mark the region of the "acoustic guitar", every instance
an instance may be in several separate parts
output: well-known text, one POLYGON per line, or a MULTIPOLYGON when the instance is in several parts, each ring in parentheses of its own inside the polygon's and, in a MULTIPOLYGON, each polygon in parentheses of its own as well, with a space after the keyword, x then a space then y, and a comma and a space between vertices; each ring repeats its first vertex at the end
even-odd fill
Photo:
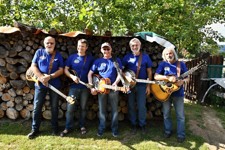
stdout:
MULTIPOLYGON (((74 97, 68 96, 67 96, 60 91, 56 88, 50 84, 48 84, 48 88, 49 88, 61 96, 66 99, 66 101, 70 103, 70 104, 74 104, 76 100, 75 99, 74 97)), ((33 72, 31 68, 30 66, 26 72, 26 76, 25 74, 27 80, 30 81, 32 81, 38 84, 39 86, 39 82, 38 78, 33 72)))
MULTIPOLYGON (((164 81, 164 83, 162 84, 153 84, 149 85, 151 86, 151 91, 154 97, 158 100, 162 102, 167 101, 170 96, 173 92, 178 91, 180 88, 181 87, 177 85, 176 82, 174 83, 168 81, 164 81)), ((177 77, 176 81, 181 80, 182 80, 187 77, 187 76, 191 74, 202 67, 205 66, 206 62, 203 62, 194 67, 189 70, 178 77, 177 77)))
POLYGON ((130 86, 130 88, 132 88, 137 84, 135 83, 140 83, 155 84, 163 84, 166 82, 162 81, 154 81, 142 79, 136 79, 135 74, 132 70, 128 69, 126 69, 123 71, 123 75, 125 79, 126 84, 130 86))
POLYGON ((118 90, 126 93, 127 92, 127 88, 125 87, 112 86, 111 83, 110 79, 108 78, 103 78, 99 75, 95 74, 93 74, 92 79, 94 88, 100 93, 103 94, 108 94, 110 91, 110 89, 117 91, 118 90))

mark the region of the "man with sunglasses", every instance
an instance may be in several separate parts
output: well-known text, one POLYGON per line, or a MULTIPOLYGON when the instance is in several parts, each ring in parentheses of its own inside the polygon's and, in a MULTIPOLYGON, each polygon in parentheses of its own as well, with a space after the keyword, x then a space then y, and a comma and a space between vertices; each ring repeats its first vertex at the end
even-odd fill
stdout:
POLYGON ((63 62, 63 58, 60 53, 61 52, 56 51, 55 48, 56 43, 55 38, 49 36, 44 39, 44 47, 46 48, 41 48, 37 50, 33 58, 31 66, 31 70, 33 71, 34 75, 38 77, 39 84, 35 83, 34 103, 34 107, 32 121, 32 131, 28 134, 28 138, 31 139, 35 138, 39 133, 39 129, 41 122, 42 107, 45 101, 45 98, 48 92, 50 97, 51 109, 51 116, 52 131, 53 129, 52 135, 56 135, 58 131, 58 94, 48 88, 48 84, 50 84, 56 88, 60 88, 61 86, 61 82, 59 76, 63 74, 64 63, 63 62))
MULTIPOLYGON (((150 95, 150 86, 149 84, 141 83, 137 83, 134 88, 132 88, 130 93, 128 95, 128 109, 129 119, 131 123, 131 130, 132 134, 136 134, 137 127, 141 128, 142 133, 146 133, 146 128, 145 130, 146 122, 146 116, 147 112, 146 107, 146 95, 150 95)), ((139 39, 135 38, 134 38, 130 40, 129 44, 131 51, 131 52, 124 56, 122 63, 124 68, 127 69, 131 70, 136 74, 136 78, 141 79, 146 79, 151 80, 152 78, 152 71, 151 66, 152 68, 152 62, 148 54, 145 53, 141 51, 141 43, 139 39)))
MULTIPOLYGON (((114 65, 114 60, 112 56, 112 48, 110 44, 106 42, 101 45, 101 52, 103 55, 103 57, 96 60, 95 61, 92 66, 88 74, 88 78, 89 84, 92 84, 92 75, 94 74, 98 74, 103 78, 109 78, 111 82, 112 86, 117 86, 120 80, 120 78, 117 74, 117 70, 114 65)), ((111 108, 111 128, 113 137, 117 137, 118 135, 118 109, 119 93, 118 91, 110 90, 111 91, 107 94, 103 94, 99 93, 98 95, 99 113, 99 124, 98 129, 97 136, 102 136, 104 132, 106 127, 106 123, 107 101, 107 99, 109 104, 110 102, 111 108)), ((115 58, 117 61, 121 70, 122 64, 119 58, 115 58)), ((95 88, 91 88, 91 93, 96 96, 96 92, 97 92, 95 88)))

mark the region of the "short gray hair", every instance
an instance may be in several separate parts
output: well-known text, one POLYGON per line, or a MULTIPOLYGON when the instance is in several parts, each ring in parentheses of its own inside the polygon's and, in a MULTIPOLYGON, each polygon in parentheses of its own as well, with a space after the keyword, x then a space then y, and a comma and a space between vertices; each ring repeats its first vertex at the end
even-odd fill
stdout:
POLYGON ((175 60, 177 61, 178 60, 178 56, 173 46, 169 46, 171 47, 167 47, 163 50, 162 55, 162 57, 164 61, 167 61, 165 55, 165 54, 167 50, 171 50, 173 52, 175 60))

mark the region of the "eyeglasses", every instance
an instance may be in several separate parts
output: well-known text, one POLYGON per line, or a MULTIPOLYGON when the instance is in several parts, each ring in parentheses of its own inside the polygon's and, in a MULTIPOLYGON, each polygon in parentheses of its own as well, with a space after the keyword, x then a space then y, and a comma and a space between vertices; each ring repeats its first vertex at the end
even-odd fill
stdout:
POLYGON ((103 48, 104 51, 110 51, 110 48, 103 48))

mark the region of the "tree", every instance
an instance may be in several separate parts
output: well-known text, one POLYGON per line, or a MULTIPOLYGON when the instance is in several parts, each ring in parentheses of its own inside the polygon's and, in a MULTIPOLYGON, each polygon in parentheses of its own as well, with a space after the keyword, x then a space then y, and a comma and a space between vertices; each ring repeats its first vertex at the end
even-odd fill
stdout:
POLYGON ((114 36, 124 36, 129 32, 133 33, 143 31, 151 31, 156 33, 165 37, 177 47, 179 54, 182 54, 184 49, 188 51, 189 57, 196 55, 192 55, 202 52, 216 53, 218 48, 218 47, 214 39, 222 39, 223 37, 209 28, 205 28, 206 25, 216 22, 220 22, 223 23, 225 17, 224 12, 225 0, 188 0, 190 1, 182 0, 114 0, 110 1, 106 0, 38 0, 31 1, 25 0, 7 0, 9 1, 0 2, 0 25, 8 25, 12 24, 13 20, 20 21, 24 23, 48 30, 51 28, 55 28, 63 31, 64 32, 79 30, 81 31, 86 28, 93 30, 95 35, 101 35, 110 30, 114 36))

